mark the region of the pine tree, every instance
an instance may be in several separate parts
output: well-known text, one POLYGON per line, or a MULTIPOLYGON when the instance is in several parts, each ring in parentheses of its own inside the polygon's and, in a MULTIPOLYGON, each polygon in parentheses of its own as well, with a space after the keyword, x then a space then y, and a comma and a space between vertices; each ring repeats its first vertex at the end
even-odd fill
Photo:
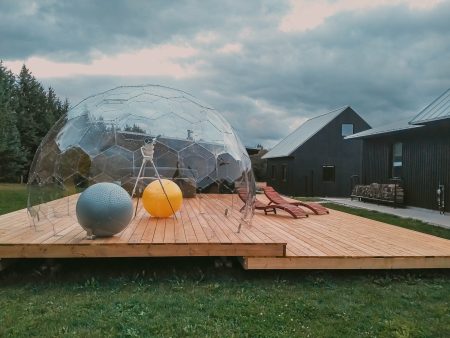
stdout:
POLYGON ((57 97, 52 87, 49 87, 46 96, 47 101, 46 106, 47 111, 44 116, 45 122, 48 126, 47 130, 51 128, 55 122, 59 120, 59 118, 67 112, 69 108, 69 103, 67 99, 63 102, 57 97))
POLYGON ((260 146, 260 151, 256 154, 250 156, 250 158, 252 165, 253 170, 255 177, 258 181, 263 181, 266 179, 267 165, 267 160, 263 159, 262 160, 262 156, 266 154, 269 151, 260 146))
POLYGON ((17 95, 18 128, 22 144, 25 149, 27 154, 27 158, 25 174, 27 173, 31 164, 34 155, 41 141, 57 120, 68 111, 69 105, 67 99, 62 103, 51 86, 46 93, 43 87, 36 79, 28 69, 23 65, 17 81, 16 89, 17 95))
POLYGON ((56 118, 55 122, 63 115, 67 113, 70 107, 70 104, 67 98, 66 98, 62 104, 58 98, 57 107, 57 115, 54 117, 56 118))
POLYGON ((49 87, 46 96, 46 109, 45 113, 43 117, 44 121, 42 122, 47 126, 47 130, 48 130, 52 127, 54 123, 57 118, 58 112, 58 105, 59 101, 52 87, 49 87))
POLYGON ((36 82, 35 80, 24 64, 19 75, 16 89, 17 95, 17 112, 18 118, 17 123, 17 127, 19 131, 22 145, 27 151, 27 167, 28 167, 37 148, 37 144, 40 142, 38 124, 35 119, 35 115, 40 115, 35 112, 39 108, 36 103, 36 82))
POLYGON ((58 98, 51 87, 46 91, 24 64, 17 79, 12 72, 6 69, 0 60, 0 180, 17 180, 18 176, 27 174, 35 153, 41 141, 59 118, 69 110, 69 103, 67 99, 63 102, 58 98))
POLYGON ((25 162, 26 154, 21 145, 19 132, 16 125, 17 121, 16 114, 13 108, 15 104, 14 87, 14 76, 11 72, 6 70, 0 61, 0 181, 16 181, 21 174, 25 162))

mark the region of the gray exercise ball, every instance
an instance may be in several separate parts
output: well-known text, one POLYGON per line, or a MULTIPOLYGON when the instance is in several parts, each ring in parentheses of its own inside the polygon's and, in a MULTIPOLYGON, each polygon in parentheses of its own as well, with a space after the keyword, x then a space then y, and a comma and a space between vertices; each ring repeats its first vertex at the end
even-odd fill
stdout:
POLYGON ((128 193, 123 188, 116 184, 110 183, 99 183, 91 186, 82 193, 77 201, 76 210, 77 218, 80 225, 87 231, 89 235, 93 235, 99 237, 113 236, 126 228, 132 218, 133 212, 132 200, 128 193))

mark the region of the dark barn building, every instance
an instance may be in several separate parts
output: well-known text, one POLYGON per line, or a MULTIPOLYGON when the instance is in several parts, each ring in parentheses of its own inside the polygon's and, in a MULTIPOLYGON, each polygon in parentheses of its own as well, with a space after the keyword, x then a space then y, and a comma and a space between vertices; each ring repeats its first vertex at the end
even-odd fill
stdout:
POLYGON ((370 127, 351 107, 346 106, 308 120, 269 151, 262 159, 267 159, 267 183, 283 194, 299 196, 349 196, 351 188, 350 179, 352 175, 359 175, 361 171, 361 153, 362 141, 358 140, 347 141, 343 137, 369 129, 370 127))
POLYGON ((348 140, 363 139, 363 154, 361 183, 365 184, 378 183, 387 183, 393 178, 399 178, 404 190, 404 202, 408 205, 430 209, 438 209, 437 195, 438 185, 444 186, 444 196, 446 200, 445 211, 450 211, 449 204, 450 192, 450 88, 412 119, 402 121, 349 136, 348 140))

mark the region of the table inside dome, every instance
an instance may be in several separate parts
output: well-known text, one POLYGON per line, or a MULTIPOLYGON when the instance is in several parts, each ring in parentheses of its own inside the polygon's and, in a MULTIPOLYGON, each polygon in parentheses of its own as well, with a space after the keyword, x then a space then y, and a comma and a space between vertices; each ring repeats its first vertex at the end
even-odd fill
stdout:
MULTIPOLYGON (((242 203, 237 197, 230 194, 198 194, 193 198, 186 198, 176 218, 157 219, 149 216, 143 208, 139 208, 136 216, 125 230, 113 237, 88 239, 86 233, 78 223, 74 210, 78 194, 50 202, 54 207, 69 210, 64 216, 53 219, 51 223, 42 222, 35 227, 31 225, 26 208, 0 216, 0 259, 21 258, 88 258, 111 257, 233 256, 239 257, 245 269, 393 269, 422 268, 450 268, 450 240, 440 238, 334 210, 327 215, 311 215, 307 218, 295 219, 281 211, 276 215, 266 215, 261 211, 256 211, 251 225, 243 224, 239 233, 238 231, 241 215, 238 211, 242 203), (228 210, 227 216, 223 210, 228 210)), ((257 196, 263 202, 265 197, 257 196)))

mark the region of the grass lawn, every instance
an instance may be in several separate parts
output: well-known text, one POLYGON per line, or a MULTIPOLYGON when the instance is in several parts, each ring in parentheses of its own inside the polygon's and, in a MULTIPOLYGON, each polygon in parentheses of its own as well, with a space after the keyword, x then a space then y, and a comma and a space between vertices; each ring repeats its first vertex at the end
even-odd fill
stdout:
POLYGON ((236 263, 234 268, 214 268, 212 259, 115 259, 111 260, 75 260, 57 261, 56 268, 44 268, 41 261, 22 262, 0 274, 0 336, 58 336, 65 335, 87 337, 120 336, 233 337, 291 337, 298 336, 325 337, 450 337, 450 273, 446 271, 378 272, 356 271, 331 272, 295 271, 269 272, 243 271, 236 263))
POLYGON ((323 200, 319 197, 292 197, 295 199, 300 200, 298 201, 311 202, 318 202, 323 200))
MULTIPOLYGON (((450 270, 382 271, 244 271, 235 260, 232 268, 214 268, 214 258, 170 259, 150 259, 56 260, 52 262, 41 260, 21 261, 0 273, 0 337, 49 336, 103 337, 107 336, 222 337, 400 337, 450 337, 450 270)), ((2 211, 24 208, 26 199, 24 186, 0 185, 0 198, 2 211)), ((437 228, 396 217, 357 209, 343 210, 339 205, 327 206, 393 224, 430 232, 437 228)), ((445 231, 440 236, 449 236, 445 231)))
POLYGON ((26 207, 27 197, 27 186, 24 184, 16 184, 0 183, 0 215, 24 208, 26 207))

